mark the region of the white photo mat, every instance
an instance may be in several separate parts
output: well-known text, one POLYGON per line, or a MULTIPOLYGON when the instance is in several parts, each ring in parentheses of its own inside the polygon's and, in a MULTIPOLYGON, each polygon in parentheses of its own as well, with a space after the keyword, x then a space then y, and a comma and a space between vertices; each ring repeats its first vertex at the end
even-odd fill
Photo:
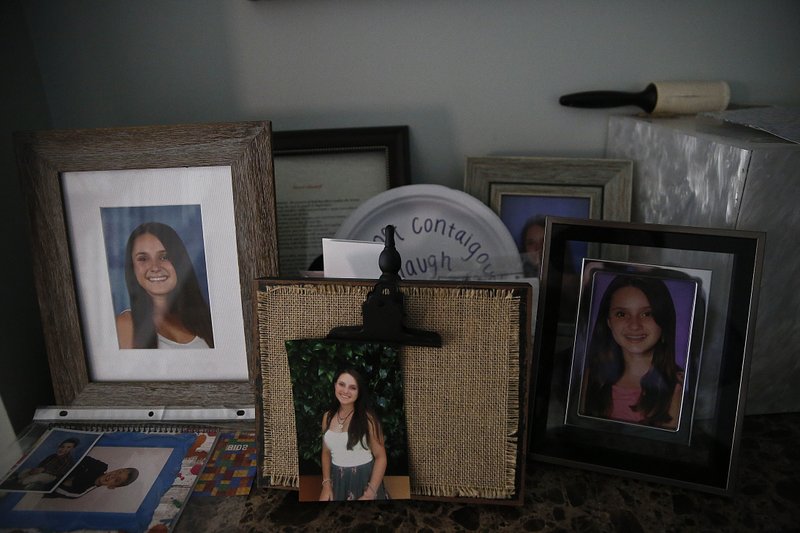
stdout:
POLYGON ((153 169, 68 172, 62 174, 63 193, 83 333, 91 381, 157 381, 248 380, 248 375, 235 228, 231 166, 212 166, 153 169), (214 331, 215 349, 119 349, 101 218, 101 208, 159 205, 201 205, 203 237, 208 278, 209 303, 214 331))

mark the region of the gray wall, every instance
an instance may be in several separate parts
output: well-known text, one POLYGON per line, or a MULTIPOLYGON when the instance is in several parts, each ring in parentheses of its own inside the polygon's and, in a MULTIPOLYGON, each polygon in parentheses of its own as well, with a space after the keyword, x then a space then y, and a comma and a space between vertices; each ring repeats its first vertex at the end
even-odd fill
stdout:
POLYGON ((609 1, 411 0, 407 1, 351 0, 161 0, 153 3, 114 0, 30 1, 27 15, 55 127, 71 127, 270 118, 278 129, 408 124, 412 132, 412 180, 461 187, 465 156, 494 154, 603 155, 607 112, 566 109, 557 104, 559 94, 596 88, 640 90, 652 79, 724 79, 730 82, 735 101, 800 104, 800 2, 736 0, 674 1, 613 0, 609 1))
MULTIPOLYGON (((598 88, 640 90, 650 81, 665 79, 724 79, 730 82, 735 103, 800 104, 800 3, 795 0, 719 0, 693 1, 621 0, 597 1, 341 0, 164 0, 145 2, 114 0, 27 0, 23 5, 27 28, 19 16, 2 18, 13 47, 3 47, 0 57, 14 65, 3 89, 4 102, 18 119, 2 132, 17 128, 46 127, 48 108, 52 127, 63 128, 254 119, 272 119, 275 130, 407 124, 411 129, 413 183, 438 183, 460 189, 466 156, 497 155, 603 156, 608 110, 578 110, 559 107, 556 99, 563 93, 598 88)), ((3 374, 23 352, 41 350, 36 320, 30 314, 33 298, 25 259, 13 266, 14 298, 22 303, 19 323, 3 320, 3 338, 17 339, 3 348, 3 374)), ((3 236, 17 238, 20 199, 11 161, 2 159, 3 236)), ((1 390, 11 413, 7 388, 1 390)))

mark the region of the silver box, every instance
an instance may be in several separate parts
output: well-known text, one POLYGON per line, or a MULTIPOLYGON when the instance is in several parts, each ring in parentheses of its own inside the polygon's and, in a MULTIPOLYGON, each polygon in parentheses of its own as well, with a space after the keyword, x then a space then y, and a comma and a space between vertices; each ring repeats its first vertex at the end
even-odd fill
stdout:
POLYGON ((800 252, 800 145, 757 130, 704 117, 655 118, 644 116, 612 116, 609 120, 606 156, 615 159, 629 159, 634 162, 633 183, 632 221, 692 226, 765 231, 767 240, 746 407, 747 414, 799 411, 800 406, 800 252))

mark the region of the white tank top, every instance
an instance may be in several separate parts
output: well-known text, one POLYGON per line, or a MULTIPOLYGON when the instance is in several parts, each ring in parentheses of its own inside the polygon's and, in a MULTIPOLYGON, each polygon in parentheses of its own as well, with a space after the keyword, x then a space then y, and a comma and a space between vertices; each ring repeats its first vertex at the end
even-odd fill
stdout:
POLYGON ((331 430, 327 430, 323 437, 325 444, 331 452, 331 459, 333 464, 340 467, 349 467, 362 465, 368 463, 373 460, 373 456, 370 450, 363 445, 363 440, 355 444, 352 450, 347 450, 348 432, 335 432, 331 430))
POLYGON ((209 349, 208 345, 202 338, 195 336, 192 340, 187 343, 179 343, 166 338, 157 333, 157 349, 209 349))

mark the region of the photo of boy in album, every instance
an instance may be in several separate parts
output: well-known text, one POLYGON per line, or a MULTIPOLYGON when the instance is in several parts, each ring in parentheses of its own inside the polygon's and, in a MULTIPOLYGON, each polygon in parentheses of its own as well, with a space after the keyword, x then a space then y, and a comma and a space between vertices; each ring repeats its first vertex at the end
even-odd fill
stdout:
POLYGON ((49 431, 43 435, 38 444, 6 477, 0 484, 0 490, 36 492, 48 493, 63 481, 92 446, 100 437, 103 433, 63 429, 57 428, 49 431))

